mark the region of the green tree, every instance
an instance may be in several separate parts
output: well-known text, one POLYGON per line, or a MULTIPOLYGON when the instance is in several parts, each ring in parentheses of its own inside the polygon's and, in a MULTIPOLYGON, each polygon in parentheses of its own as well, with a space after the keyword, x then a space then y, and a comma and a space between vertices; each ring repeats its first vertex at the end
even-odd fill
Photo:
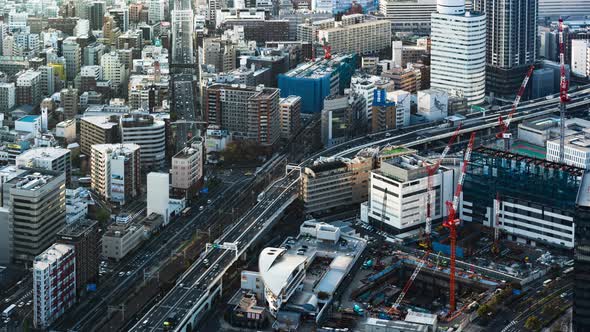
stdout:
POLYGON ((541 323, 539 319, 535 316, 531 316, 526 320, 525 324, 525 328, 526 328, 532 331, 536 331, 540 329, 541 327, 541 323))
POLYGON ((96 213, 96 219, 102 224, 108 222, 111 216, 110 212, 107 210, 103 208, 100 208, 96 213))
POLYGON ((490 311, 491 313, 491 308, 489 305, 485 304, 484 304, 480 306, 477 311, 478 315, 478 316, 483 317, 489 313, 490 311))

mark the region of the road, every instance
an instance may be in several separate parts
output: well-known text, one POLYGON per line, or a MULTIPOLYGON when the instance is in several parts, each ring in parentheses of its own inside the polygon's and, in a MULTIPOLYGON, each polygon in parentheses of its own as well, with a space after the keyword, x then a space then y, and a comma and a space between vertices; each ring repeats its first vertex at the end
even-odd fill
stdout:
POLYGON ((294 171, 283 178, 273 183, 265 193, 263 199, 250 210, 228 231, 214 242, 222 247, 214 247, 209 250, 177 281, 177 285, 136 324, 131 331, 163 331, 164 323, 169 317, 176 317, 178 325, 182 325, 187 319, 193 308, 208 296, 210 287, 217 282, 236 259, 264 230, 268 225, 270 218, 279 208, 285 204, 297 194, 299 188, 295 184, 299 179, 298 171, 294 171), (238 252, 222 246, 226 243, 234 244, 238 252))
MULTIPOLYGON (((420 124, 386 131, 349 140, 345 143, 339 144, 322 150, 301 161, 300 166, 307 166, 320 156, 329 157, 352 157, 359 151, 368 147, 381 147, 387 145, 402 145, 415 146, 427 141, 432 140, 433 136, 440 135, 450 137, 456 128, 449 127, 443 128, 437 127, 444 124, 444 120, 432 123, 420 124)), ((516 125, 514 120, 532 118, 536 116, 551 114, 558 111, 559 98, 554 96, 551 100, 544 98, 522 102, 514 116, 511 129, 516 129, 516 125)), ((480 126, 494 127, 498 126, 498 117, 500 113, 505 119, 511 109, 509 105, 496 110, 486 112, 485 116, 479 113, 469 113, 463 123, 461 132, 468 132, 480 126)), ((590 93, 590 86, 585 86, 570 93, 571 101, 568 105, 568 109, 587 107, 590 103, 589 97, 590 93)))
POLYGON ((105 280, 100 282, 98 291, 88 299, 76 305, 53 326, 55 330, 67 330, 90 331, 96 327, 95 323, 107 315, 108 306, 119 300, 121 294, 126 292, 143 280, 144 276, 144 271, 148 271, 154 267, 161 265, 170 258, 171 253, 187 240, 186 234, 193 234, 196 228, 214 223, 212 210, 224 207, 224 201, 229 198, 232 194, 241 190, 251 178, 246 177, 224 188, 218 193, 211 193, 214 197, 211 203, 207 208, 193 216, 178 218, 161 231, 161 235, 153 237, 137 250, 128 256, 114 268, 112 274, 105 280), (123 276, 118 275, 123 272, 123 276))

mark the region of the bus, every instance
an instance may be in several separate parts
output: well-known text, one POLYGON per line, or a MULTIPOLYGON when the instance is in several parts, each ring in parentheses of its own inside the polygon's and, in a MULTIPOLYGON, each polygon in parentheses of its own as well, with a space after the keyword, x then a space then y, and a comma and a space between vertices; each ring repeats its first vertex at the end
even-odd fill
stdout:
POLYGON ((12 304, 3 311, 2 316, 3 319, 7 319, 10 318, 16 307, 17 307, 16 304, 12 304))
POLYGON ((573 272, 574 268, 575 267, 570 267, 568 268, 563 271, 563 275, 567 275, 572 272, 573 272))
POLYGON ((186 208, 181 211, 181 215, 184 216, 190 215, 189 214, 191 211, 191 207, 188 207, 186 208))
POLYGON ((552 279, 548 279, 543 282, 543 286, 546 287, 550 285, 553 280, 552 279))

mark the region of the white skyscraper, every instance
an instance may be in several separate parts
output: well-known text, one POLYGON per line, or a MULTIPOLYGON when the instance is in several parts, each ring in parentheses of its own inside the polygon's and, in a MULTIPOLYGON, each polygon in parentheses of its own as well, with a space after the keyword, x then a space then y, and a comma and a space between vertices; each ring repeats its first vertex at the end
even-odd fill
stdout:
POLYGON ((165 6, 165 1, 163 0, 150 0, 149 3, 148 19, 150 23, 156 23, 164 20, 165 6))
POLYGON ((465 11, 465 0, 439 0, 437 6, 437 13, 432 13, 431 76, 431 87, 447 91, 447 92, 467 98, 468 103, 472 105, 484 102, 485 94, 486 39, 486 15, 465 11))

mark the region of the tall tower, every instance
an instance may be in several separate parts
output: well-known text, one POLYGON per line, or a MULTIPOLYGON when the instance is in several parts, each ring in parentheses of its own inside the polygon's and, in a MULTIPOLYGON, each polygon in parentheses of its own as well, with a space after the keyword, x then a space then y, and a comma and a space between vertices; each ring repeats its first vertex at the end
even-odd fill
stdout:
POLYGON ((433 13, 431 19, 431 88, 447 91, 451 94, 465 97, 469 105, 483 104, 485 97, 486 23, 486 18, 485 14, 470 12, 465 10, 465 0, 437 0, 437 13, 433 13))
POLYGON ((501 96, 511 96, 515 95, 530 65, 534 63, 537 56, 537 22, 538 0, 474 0, 474 10, 486 14, 487 21, 486 84, 487 92, 501 96))

